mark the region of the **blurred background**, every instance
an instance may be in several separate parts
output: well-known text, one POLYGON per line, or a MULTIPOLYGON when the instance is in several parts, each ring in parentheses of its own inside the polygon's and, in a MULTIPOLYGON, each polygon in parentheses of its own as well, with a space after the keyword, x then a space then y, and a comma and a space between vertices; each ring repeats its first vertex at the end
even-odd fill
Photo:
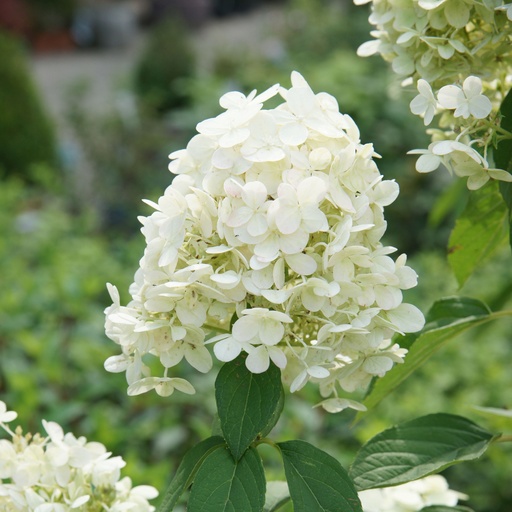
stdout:
MULTIPOLYGON (((213 386, 215 372, 203 377, 184 365, 177 370, 194 382, 198 395, 161 398, 153 394, 127 398, 124 374, 107 374, 102 367, 105 359, 119 350, 103 333, 103 309, 111 304, 104 283, 117 284, 124 300, 145 244, 136 217, 152 213, 140 199, 157 199, 173 178, 167 170, 169 152, 184 147, 195 132, 196 122, 219 114, 218 97, 229 90, 262 90, 277 82, 288 87, 291 70, 300 70, 315 91, 326 91, 337 97, 342 112, 350 114, 359 125, 363 142, 372 142, 382 158, 378 164, 386 179, 397 179, 402 195, 385 211, 389 226, 385 242, 408 254, 421 282, 406 298, 426 311, 434 299, 459 293, 486 300, 494 310, 510 306, 512 271, 506 254, 498 253, 459 291, 445 260, 446 244, 455 213, 462 209, 468 196, 463 183, 452 183, 447 173, 422 176, 414 172, 414 159, 405 155, 408 150, 428 145, 422 121, 409 113, 410 94, 402 89, 380 58, 357 58, 355 49, 369 38, 368 7, 355 7, 347 0, 0 0, 0 399, 19 412, 19 422, 35 433, 43 418, 61 423, 65 429, 101 442, 129 462, 126 472, 138 484, 152 484, 163 492, 186 449, 209 435, 214 413, 213 386)), ((389 425, 431 412, 458 412, 495 431, 507 430, 506 424, 473 410, 472 406, 511 407, 512 374, 503 363, 510 354, 510 325, 496 323, 471 331, 453 341, 355 427, 350 411, 332 416, 310 406, 319 399, 313 386, 291 397, 274 435, 280 439, 303 438, 318 445, 348 465, 360 443, 389 425)), ((482 460, 452 468, 445 473, 453 488, 471 495, 469 505, 479 512, 510 512, 512 505, 510 478, 510 448, 493 446, 482 460)), ((271 454, 263 450, 272 474, 281 471, 271 454)))

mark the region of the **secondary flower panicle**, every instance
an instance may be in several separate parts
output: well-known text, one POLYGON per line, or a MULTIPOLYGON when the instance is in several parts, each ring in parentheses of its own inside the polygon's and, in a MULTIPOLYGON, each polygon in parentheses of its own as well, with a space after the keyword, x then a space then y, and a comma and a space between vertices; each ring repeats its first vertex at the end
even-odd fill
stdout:
POLYGON ((431 475, 421 479, 392 487, 367 490, 359 492, 359 495, 364 512, 417 512, 422 510, 426 507, 438 505, 449 507, 453 507, 457 505, 460 499, 467 500, 468 496, 450 489, 446 480, 442 475, 431 475))
POLYGON ((469 76, 472 70, 479 70, 480 77, 505 77, 509 72, 509 64, 500 56, 508 51, 512 29, 508 15, 508 5, 499 0, 483 3, 476 0, 466 0, 462 2, 451 0, 405 0, 399 4, 389 0, 354 0, 354 4, 371 3, 373 8, 368 21, 377 28, 372 33, 375 39, 361 45, 357 53, 362 56, 378 54, 391 63, 394 71, 404 78, 421 78, 429 82, 436 90, 444 85, 458 81, 461 76, 469 76))
POLYGON ((386 228, 383 208, 394 201, 399 192, 396 182, 384 180, 372 158, 376 155, 371 144, 361 144, 358 127, 348 115, 340 113, 336 99, 325 93, 315 94, 300 73, 293 72, 289 90, 276 85, 259 94, 226 93, 219 102, 226 111, 197 125, 198 133, 183 150, 172 153, 169 169, 176 177, 156 203, 149 202, 155 213, 140 219, 147 245, 130 290, 132 300, 123 307, 116 287, 108 285, 113 303, 106 311, 106 334, 120 346, 121 354, 108 359, 104 365, 109 372, 126 372, 129 395, 155 390, 166 397, 176 390, 193 393, 192 384, 170 375, 174 366, 184 359, 199 372, 208 372, 212 366, 209 344, 218 360, 228 362, 245 352, 247 368, 254 373, 264 372, 272 363, 281 368, 284 380, 294 392, 310 381, 318 383, 328 411, 361 406, 342 398, 333 405, 339 393, 367 385, 374 376, 383 376, 394 364, 402 362, 406 351, 390 341, 394 334, 419 331, 425 322, 422 313, 412 305, 402 303, 402 291, 417 285, 417 275, 406 263, 406 256, 390 257, 397 250, 380 243, 386 228), (264 102, 279 95, 283 100, 277 108, 265 109, 264 102), (154 375, 155 367, 150 358, 160 363, 160 375, 154 375))
POLYGON ((0 439, 0 510, 8 512, 66 512, 73 509, 79 512, 90 512, 102 510, 110 512, 119 512, 131 510, 139 512, 151 512, 156 509, 148 502, 159 494, 154 487, 145 485, 133 487, 130 477, 121 477, 121 470, 126 464, 120 456, 113 457, 100 442, 89 442, 83 437, 76 438, 71 432, 65 434, 61 426, 54 422, 43 421, 45 436, 28 434, 24 435, 20 426, 13 431, 6 425, 17 417, 14 411, 8 411, 4 402, 0 401, 0 427, 8 433, 11 439, 0 439))
MULTIPOLYGON (((441 114, 438 124, 441 128, 433 131, 433 144, 442 139, 468 145, 480 154, 480 162, 470 161, 467 169, 457 150, 443 159, 429 159, 429 170, 434 170, 442 163, 457 176, 468 177, 468 189, 481 188, 490 178, 503 181, 512 181, 512 175, 504 170, 493 169, 492 150, 502 139, 511 139, 512 135, 501 127, 500 106, 509 90, 512 67, 510 56, 512 45, 512 22, 510 5, 498 0, 491 2, 444 0, 406 0, 399 5, 389 0, 373 0, 369 22, 378 29, 371 33, 376 38, 364 44, 358 50, 358 55, 365 56, 377 53, 390 62, 395 73, 404 79, 403 85, 416 84, 419 93, 410 103, 411 112, 424 118, 424 125, 430 125, 437 114, 441 114)), ((426 172, 424 160, 416 165, 419 172, 426 172)), ((415 150, 414 153, 429 154, 430 150, 415 150)), ((354 0, 356 4, 369 3, 364 0, 354 0)))

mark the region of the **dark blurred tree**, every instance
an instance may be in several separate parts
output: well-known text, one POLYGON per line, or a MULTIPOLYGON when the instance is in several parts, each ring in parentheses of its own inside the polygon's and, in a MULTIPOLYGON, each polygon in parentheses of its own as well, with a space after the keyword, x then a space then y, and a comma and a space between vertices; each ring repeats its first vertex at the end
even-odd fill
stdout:
POLYGON ((16 40, 4 33, 0 32, 0 141, 0 177, 17 175, 28 181, 34 181, 33 170, 35 165, 40 164, 55 165, 57 160, 56 153, 56 145, 53 126, 44 109, 28 69, 25 52, 16 40))
POLYGON ((50 30, 60 29, 68 26, 75 8, 76 4, 75 0, 26 0, 26 3, 31 13, 33 27, 36 31, 43 30, 43 31, 50 30))
POLYGON ((188 97, 183 86, 183 79, 193 76, 195 69, 195 54, 188 36, 187 29, 178 17, 169 17, 161 22, 152 29, 146 46, 135 69, 134 78, 135 90, 143 104, 150 109, 159 112, 165 112, 171 109, 184 106, 187 102, 188 97))

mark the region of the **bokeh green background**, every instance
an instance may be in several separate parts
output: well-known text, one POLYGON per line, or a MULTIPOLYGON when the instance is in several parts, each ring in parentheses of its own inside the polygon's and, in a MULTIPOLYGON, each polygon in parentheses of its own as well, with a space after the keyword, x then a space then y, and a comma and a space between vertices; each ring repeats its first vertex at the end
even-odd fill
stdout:
MULTIPOLYGON (((284 5, 286 22, 279 36, 283 51, 271 57, 233 50, 218 54, 209 73, 197 73, 192 66, 171 66, 181 55, 193 60, 190 32, 168 29, 167 53, 161 51, 162 27, 154 28, 140 62, 135 64, 129 87, 137 101, 137 121, 129 123, 115 110, 94 116, 81 106, 88 87, 81 83, 69 91, 67 118, 101 183, 93 198, 78 198, 68 169, 58 162, 56 136, 30 77, 24 52, 14 48, 6 35, 0 37, 0 75, 20 81, 17 95, 10 92, 6 81, 0 79, 0 97, 7 93, 10 99, 0 113, 1 120, 11 119, 38 132, 25 140, 12 138, 11 124, 0 122, 1 145, 23 145, 7 157, 0 151, 0 399, 19 412, 19 421, 28 431, 39 431, 41 418, 57 421, 76 434, 101 442, 128 462, 125 472, 138 484, 148 483, 163 491, 185 450, 210 434, 214 413, 213 386, 216 370, 203 377, 183 364, 177 371, 192 381, 198 392, 194 397, 177 394, 165 399, 152 394, 127 398, 124 375, 104 372, 103 360, 119 351, 103 333, 103 309, 110 304, 105 282, 117 284, 124 299, 145 244, 135 217, 151 213, 141 202, 142 197, 156 199, 173 177, 166 170, 168 152, 185 146, 199 120, 219 114, 218 97, 228 90, 261 90, 279 81, 287 87, 291 70, 300 70, 315 91, 328 91, 338 99, 341 111, 353 116, 360 128, 363 142, 373 142, 382 159, 378 164, 385 178, 398 180, 402 192, 395 204, 386 209, 388 224, 387 242, 410 255, 411 264, 420 274, 420 285, 406 297, 426 311, 436 298, 459 293, 486 300, 492 308, 511 307, 512 270, 506 250, 490 256, 485 266, 460 291, 446 262, 446 245, 454 214, 462 208, 468 193, 442 172, 424 177, 414 171, 414 158, 405 156, 406 151, 427 145, 423 123, 409 113, 410 92, 401 89, 379 58, 363 59, 356 56, 356 47, 369 38, 368 9, 317 0, 293 0, 284 5), (43 152, 35 142, 45 141, 43 152)), ((470 331, 448 345, 355 427, 350 411, 331 416, 312 406, 318 399, 314 386, 287 398, 287 406, 274 434, 279 440, 300 438, 313 442, 348 465, 361 442, 390 425, 430 412, 450 412, 465 415, 494 431, 511 431, 511 423, 478 413, 472 406, 511 407, 510 322, 501 321, 470 331)), ((470 495, 469 504, 478 512, 510 512, 512 505, 510 447, 494 445, 481 460, 452 468, 445 473, 452 487, 470 495)))

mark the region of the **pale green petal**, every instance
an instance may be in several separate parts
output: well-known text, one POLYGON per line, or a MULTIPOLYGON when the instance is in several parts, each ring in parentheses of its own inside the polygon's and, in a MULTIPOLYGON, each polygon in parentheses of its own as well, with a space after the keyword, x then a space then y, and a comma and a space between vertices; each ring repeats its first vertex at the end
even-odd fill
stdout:
POLYGON ((279 322, 266 319, 260 322, 259 331, 259 340, 266 345, 275 345, 279 343, 282 339, 285 331, 284 326, 279 322))
POLYGON ((263 373, 269 368, 270 362, 269 356, 267 350, 265 346, 262 345, 250 351, 248 355, 245 363, 250 372, 257 374, 263 373))
POLYGON ((279 136, 282 142, 287 145, 292 146, 298 146, 302 144, 307 140, 309 133, 307 128, 303 124, 295 123, 290 123, 283 126, 279 131, 279 136))
POLYGON ((483 172, 479 174, 475 174, 468 177, 467 186, 469 190, 475 190, 479 189, 486 184, 489 180, 489 174, 485 172, 483 172))
MULTIPOLYGON (((112 356, 107 359, 104 363, 104 367, 106 371, 114 373, 125 372, 131 362, 131 361, 126 355, 122 354, 123 355, 112 356)), ((0 410, 0 417, 3 418, 3 417, 0 410)))
POLYGON ((395 308, 401 304, 402 298, 402 294, 401 290, 392 286, 375 286, 374 290, 376 302, 379 307, 385 310, 389 310, 395 308))
POLYGON ((415 68, 414 62, 410 57, 403 55, 405 56, 400 56, 393 59, 392 63, 392 67, 395 72, 399 75, 409 75, 413 73, 415 68))
POLYGON ((322 307, 325 301, 325 298, 318 295, 314 293, 314 290, 309 287, 303 291, 302 296, 302 301, 304 306, 306 310, 313 312, 318 312, 322 307))
POLYGON ((306 83, 306 85, 297 87, 295 86, 288 91, 287 100, 287 104, 290 110, 295 114, 302 117, 306 117, 317 105, 317 101, 315 95, 306 83))
MULTIPOLYGON (((260 243, 255 246, 254 251, 256 255, 266 259, 267 261, 271 261, 276 258, 279 254, 279 244, 280 240, 277 234, 271 234, 266 237, 264 241, 260 243)), ((251 257, 251 268, 255 268, 253 265, 253 260, 251 257)), ((267 267, 264 264, 261 268, 267 267)))
POLYGON ((327 231, 329 227, 329 224, 325 213, 314 205, 307 205, 301 208, 301 213, 302 219, 301 228, 308 233, 313 233, 318 232, 327 231))
POLYGON ((283 351, 279 348, 274 346, 268 346, 267 351, 273 363, 279 368, 284 369, 287 364, 287 358, 283 351))
POLYGON ((250 208, 254 209, 261 205, 266 201, 268 193, 266 188, 264 184, 258 181, 248 183, 242 188, 241 192, 241 196, 243 200, 250 208))
POLYGON ((299 210, 298 205, 290 206, 281 206, 278 211, 277 215, 275 219, 276 225, 280 232, 284 234, 291 234, 298 230, 301 222, 301 215, 299 210))
POLYGON ((252 215, 247 225, 247 231, 250 235, 254 237, 258 237, 263 235, 269 230, 267 219, 265 215, 261 213, 257 213, 252 215))
POLYGON ((388 371, 393 367, 393 361, 389 358, 385 356, 380 356, 372 356, 366 359, 363 364, 362 367, 368 374, 380 376, 384 374, 388 371))
POLYGON ((473 97, 481 95, 483 86, 481 79, 475 76, 469 76, 464 80, 463 85, 463 90, 467 98, 469 99, 473 97))
POLYGON ((512 182, 512 174, 506 171, 498 169, 489 169, 488 173, 491 178, 502 181, 508 182, 512 182))
POLYGON ((234 360, 240 354, 242 350, 242 346, 231 337, 228 337, 216 343, 213 348, 215 355, 217 359, 224 362, 228 362, 234 360))
POLYGON ((166 368, 170 368, 180 363, 183 358, 184 354, 182 347, 182 342, 179 342, 179 344, 170 348, 170 349, 160 354, 160 361, 162 365, 166 368))
POLYGON ((468 102, 469 104, 468 109, 472 116, 478 119, 483 119, 487 117, 490 113, 492 109, 492 104, 489 98, 483 95, 478 95, 480 96, 472 97, 468 102))
POLYGON ((412 31, 408 31, 401 34, 396 40, 397 44, 406 46, 406 43, 410 41, 414 38, 418 36, 416 33, 412 31))
MULTIPOLYGON (((379 40, 371 40, 361 44, 357 50, 357 55, 361 57, 366 57, 371 56, 379 52, 380 46, 381 44, 379 40)), ((372 0, 367 0, 370 1, 372 0)))
POLYGON ((420 94, 415 97, 410 103, 410 109, 413 114, 417 115, 421 115, 425 113, 428 107, 429 103, 428 99, 424 97, 424 96, 420 94))
POLYGON ((406 333, 416 332, 423 328, 425 323, 425 319, 421 311, 416 307, 410 304, 404 303, 393 310, 387 312, 388 320, 397 327, 399 331, 406 333))
POLYGON ((469 105, 467 101, 463 101, 455 110, 454 113, 454 117, 456 118, 461 117, 465 119, 468 119, 470 115, 470 110, 469 105))
POLYGON ((43 426, 46 432, 53 442, 61 441, 64 437, 64 432, 62 428, 58 423, 51 421, 42 420, 43 426))
POLYGON ((291 82, 294 88, 295 87, 309 87, 309 86, 302 74, 295 70, 294 69, 291 73, 291 82))
POLYGON ((280 289, 284 286, 285 282, 285 261, 282 257, 275 262, 272 272, 272 277, 275 284, 278 289, 280 289))
POLYGON ((416 163, 416 170, 421 173, 426 173, 431 172, 437 169, 441 164, 441 157, 431 154, 426 154, 419 157, 416 163))
POLYGON ((343 398, 331 398, 322 401, 314 407, 321 406, 325 410, 330 413, 337 413, 342 411, 348 408, 354 409, 360 411, 366 411, 367 409, 364 405, 358 402, 351 400, 343 398))
POLYGON ((470 11, 468 7, 464 1, 458 0, 452 0, 446 4, 445 9, 445 14, 448 21, 454 28, 460 29, 466 26, 469 20, 470 16, 470 11))
POLYGON ((261 295, 273 304, 283 304, 288 300, 292 293, 292 291, 286 290, 262 290, 261 295))
POLYGON ((314 273, 317 269, 317 264, 314 258, 306 254, 300 253, 299 254, 289 255, 285 257, 286 262, 293 271, 300 275, 308 276, 314 273))
POLYGON ((319 366, 312 366, 307 369, 307 373, 312 377, 314 378, 321 379, 326 378, 330 376, 330 372, 326 368, 319 366))
POLYGON ((251 220, 254 213, 252 209, 246 206, 241 206, 232 212, 228 219, 227 218, 226 224, 230 227, 237 227, 242 226, 251 220))
POLYGON ((317 205, 322 201, 326 194, 327 190, 327 185, 323 179, 314 176, 301 181, 297 189, 297 199, 300 205, 311 204, 317 205))
POLYGON ((230 288, 236 286, 240 281, 240 276, 233 271, 229 271, 221 273, 214 274, 209 278, 220 286, 224 288, 230 288))
MULTIPOLYGON (((71 509, 78 508, 80 507, 89 501, 91 497, 89 495, 86 495, 82 496, 73 501, 70 506, 71 509)), ((148 499, 152 499, 154 498, 150 498, 148 499)))
POLYGON ((235 108, 239 108, 243 105, 247 98, 243 93, 236 91, 233 91, 226 93, 220 98, 219 103, 224 109, 235 108))
MULTIPOLYGON (((193 386, 187 380, 180 378, 171 378, 173 379, 169 379, 175 389, 184 393, 189 394, 195 394, 195 390, 193 386)), ((164 379, 162 379, 162 382, 164 382, 164 379)))
POLYGON ((448 109, 456 109, 465 98, 463 91, 457 86, 453 85, 448 85, 441 88, 438 93, 438 100, 441 106, 448 109))
POLYGON ((381 182, 375 187, 374 192, 373 199, 375 203, 382 207, 387 206, 395 201, 399 194, 399 185, 393 180, 386 180, 381 182))
POLYGON ((185 351, 185 357, 188 363, 197 370, 203 373, 207 373, 212 367, 212 358, 208 350, 204 346, 188 344, 185 351))
POLYGON ((62 466, 68 463, 69 459, 69 453, 64 447, 54 445, 50 445, 46 450, 46 456, 52 465, 57 467, 62 466))
POLYGON ((130 396, 134 396, 142 394, 147 392, 155 388, 159 382, 159 379, 155 377, 147 377, 133 383, 128 387, 127 394, 130 396))
MULTIPOLYGON (((269 310, 268 311, 264 316, 278 322, 287 323, 293 323, 293 319, 287 314, 279 311, 269 310)), ((251 311, 253 310, 248 310, 251 311)))
POLYGON ((431 10, 435 9, 447 1, 448 0, 419 0, 418 5, 423 9, 427 10, 431 10))
POLYGON ((188 324, 199 326, 203 325, 206 321, 206 317, 207 309, 203 303, 196 301, 187 300, 187 298, 185 298, 179 302, 176 307, 176 313, 181 323, 185 325, 188 324))
POLYGON ((247 342, 253 339, 257 334, 259 329, 259 325, 260 319, 250 316, 244 316, 235 322, 232 328, 232 332, 234 339, 240 342, 247 342))
POLYGON ((306 384, 308 380, 308 374, 306 370, 302 370, 296 377, 292 382, 290 388, 290 392, 293 393, 296 391, 300 390, 306 384))
POLYGON ((301 230, 297 230, 296 232, 290 235, 283 235, 279 237, 279 246, 282 252, 287 255, 295 254, 299 253, 303 251, 307 244, 309 239, 309 235, 305 232, 301 230))

